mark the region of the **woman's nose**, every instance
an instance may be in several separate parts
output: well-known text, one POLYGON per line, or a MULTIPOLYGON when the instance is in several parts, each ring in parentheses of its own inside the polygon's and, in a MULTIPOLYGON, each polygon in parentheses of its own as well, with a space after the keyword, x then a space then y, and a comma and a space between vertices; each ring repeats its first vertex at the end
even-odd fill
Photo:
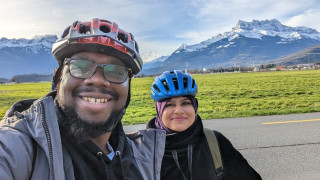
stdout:
POLYGON ((180 114, 184 112, 183 109, 183 107, 179 105, 178 104, 175 108, 175 111, 173 111, 177 114, 180 114))

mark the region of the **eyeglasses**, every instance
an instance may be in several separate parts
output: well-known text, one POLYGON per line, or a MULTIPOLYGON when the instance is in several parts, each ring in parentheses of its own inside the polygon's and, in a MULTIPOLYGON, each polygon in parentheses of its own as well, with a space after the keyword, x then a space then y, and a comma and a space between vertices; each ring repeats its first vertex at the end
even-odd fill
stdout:
POLYGON ((69 64, 69 71, 72 76, 78 78, 86 79, 91 77, 95 74, 97 67, 101 67, 103 70, 103 75, 106 80, 112 83, 119 84, 123 83, 127 78, 129 73, 131 73, 131 69, 119 65, 111 64, 98 64, 92 61, 84 59, 76 58, 66 58, 65 60, 65 64, 69 64))

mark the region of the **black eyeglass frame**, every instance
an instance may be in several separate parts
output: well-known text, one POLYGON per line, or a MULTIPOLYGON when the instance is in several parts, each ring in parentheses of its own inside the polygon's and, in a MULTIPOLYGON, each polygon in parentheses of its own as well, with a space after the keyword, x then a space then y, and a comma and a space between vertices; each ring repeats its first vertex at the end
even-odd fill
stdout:
MULTIPOLYGON (((93 61, 87 59, 81 58, 65 58, 64 63, 64 65, 68 65, 68 69, 69 73, 72 77, 83 79, 87 79, 92 77, 96 72, 97 71, 97 67, 101 67, 103 70, 103 72, 104 72, 104 66, 108 65, 112 65, 110 64, 99 64, 93 61), (70 70, 70 61, 72 61, 73 60, 84 60, 89 61, 93 63, 95 67, 95 69, 91 76, 89 77, 78 77, 73 75, 70 70)), ((127 70, 126 75, 126 76, 123 81, 116 82, 111 80, 111 81, 106 78, 105 73, 102 74, 105 80, 109 81, 111 83, 117 84, 121 84, 126 81, 128 77, 132 77, 132 69, 127 67, 115 64, 111 64, 117 66, 122 67, 127 70)))

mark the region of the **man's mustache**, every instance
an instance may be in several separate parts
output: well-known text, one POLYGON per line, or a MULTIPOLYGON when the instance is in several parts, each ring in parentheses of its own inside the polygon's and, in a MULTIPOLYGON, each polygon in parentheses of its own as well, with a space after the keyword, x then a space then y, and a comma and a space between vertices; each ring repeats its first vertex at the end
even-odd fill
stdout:
POLYGON ((114 91, 105 89, 97 88, 85 88, 81 89, 77 89, 72 92, 72 96, 75 97, 79 96, 77 95, 83 92, 98 92, 102 94, 107 94, 113 97, 114 100, 118 100, 119 98, 119 94, 114 91))

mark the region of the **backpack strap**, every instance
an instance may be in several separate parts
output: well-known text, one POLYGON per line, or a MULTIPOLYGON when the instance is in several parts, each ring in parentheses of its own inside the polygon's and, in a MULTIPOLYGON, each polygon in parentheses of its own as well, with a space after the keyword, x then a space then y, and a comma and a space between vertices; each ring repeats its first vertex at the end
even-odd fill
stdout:
POLYGON ((215 168, 218 178, 218 179, 222 179, 223 175, 223 167, 221 155, 220 150, 218 143, 218 142, 214 133, 212 130, 205 128, 203 129, 206 137, 208 143, 212 158, 214 162, 215 168))

